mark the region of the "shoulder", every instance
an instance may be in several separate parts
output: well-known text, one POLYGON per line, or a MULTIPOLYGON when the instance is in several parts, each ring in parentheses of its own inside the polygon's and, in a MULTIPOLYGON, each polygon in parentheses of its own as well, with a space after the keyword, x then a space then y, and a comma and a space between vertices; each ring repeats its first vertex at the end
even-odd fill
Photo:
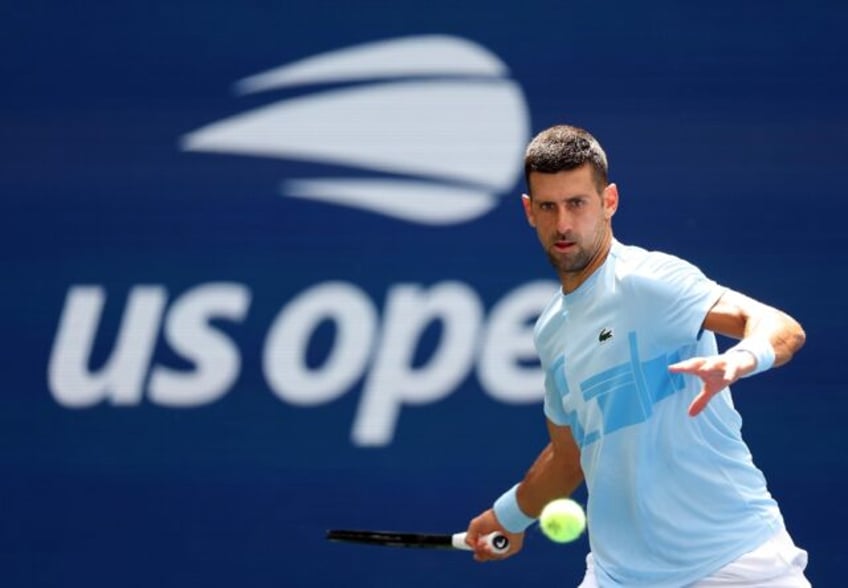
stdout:
POLYGON ((625 245, 616 242, 611 252, 615 260, 615 267, 616 275, 619 281, 641 284, 659 283, 686 278, 705 278, 703 272, 692 263, 675 255, 661 251, 645 249, 637 246, 625 245))

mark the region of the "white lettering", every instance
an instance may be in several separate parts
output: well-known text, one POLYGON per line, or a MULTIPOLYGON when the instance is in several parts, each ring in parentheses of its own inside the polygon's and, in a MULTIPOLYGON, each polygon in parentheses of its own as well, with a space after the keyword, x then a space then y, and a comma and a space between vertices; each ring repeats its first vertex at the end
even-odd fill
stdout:
POLYGON ((388 292, 382 335, 372 368, 366 378, 351 435, 355 444, 365 446, 379 446, 389 444, 393 436, 402 405, 434 402, 450 394, 466 375, 470 368, 475 349, 475 342, 482 316, 481 302, 476 294, 467 285, 456 282, 445 282, 426 290, 417 285, 397 285, 388 292), (414 369, 412 363, 421 335, 429 324, 440 320, 442 327, 440 342, 426 365, 414 369))
POLYGON ((208 322, 212 319, 221 318, 233 321, 241 321, 247 312, 251 297, 248 288, 238 284, 214 283, 196 287, 179 298, 171 307, 168 313, 164 329, 165 338, 174 350, 195 364, 196 368, 192 371, 178 370, 163 366, 156 366, 152 372, 148 394, 152 401, 163 406, 178 407, 198 406, 214 402, 227 392, 240 372, 241 361, 238 349, 225 334, 213 328, 208 322))
MULTIPOLYGON (((465 283, 449 281, 427 287, 419 284, 397 284, 388 289, 382 321, 369 295, 355 285, 344 282, 324 282, 311 287, 286 303, 270 325, 262 352, 262 372, 271 391, 286 403, 301 407, 325 405, 341 397, 363 380, 361 394, 351 428, 352 442, 359 446, 384 446, 392 442, 404 407, 435 403, 454 393, 474 366, 481 389, 493 399, 507 403, 534 403, 543 397, 543 378, 533 346, 533 323, 557 289, 555 281, 527 282, 508 293, 493 306, 486 321, 480 296, 465 283), (315 344, 318 330, 330 323, 334 334, 321 361, 308 357, 315 344)), ((200 284, 177 299, 166 312, 167 294, 163 285, 137 286, 130 291, 112 350, 98 370, 91 366, 92 353, 106 300, 104 287, 75 285, 68 292, 48 366, 49 387, 58 404, 71 408, 86 408, 104 402, 127 406, 140 404, 146 393, 154 404, 172 407, 199 406, 216 402, 232 389, 242 369, 241 351, 236 341, 211 322, 216 319, 243 322, 252 301, 249 287, 235 283, 200 284), (179 369, 160 364, 151 365, 161 325, 166 343, 194 367, 179 369)))
POLYGON ((534 322, 556 291, 558 284, 552 281, 536 281, 521 286, 508 294, 492 308, 484 335, 477 370, 478 377, 483 387, 491 397, 506 403, 526 403, 539 401, 543 396, 543 375, 538 363, 533 340, 534 322), (531 361, 534 366, 526 366, 531 361))
POLYGON ((266 379, 274 392, 282 399, 298 406, 313 406, 329 402, 343 395, 364 370, 369 358, 378 323, 377 312, 367 295, 355 286, 341 282, 327 282, 306 290, 282 309, 269 330, 263 353, 263 367, 266 379), (331 320, 336 328, 335 340, 329 355, 320 368, 311 368, 307 365, 306 352, 309 342, 320 323, 331 320))
POLYGON ((107 362, 96 374, 89 371, 89 363, 106 296, 102 288, 94 286, 76 286, 69 289, 48 367, 48 382, 51 392, 58 403, 69 408, 85 408, 109 399, 115 405, 137 405, 142 399, 144 381, 155 345, 167 296, 164 288, 157 286, 136 286, 130 293, 125 313, 120 326, 116 344, 107 362))

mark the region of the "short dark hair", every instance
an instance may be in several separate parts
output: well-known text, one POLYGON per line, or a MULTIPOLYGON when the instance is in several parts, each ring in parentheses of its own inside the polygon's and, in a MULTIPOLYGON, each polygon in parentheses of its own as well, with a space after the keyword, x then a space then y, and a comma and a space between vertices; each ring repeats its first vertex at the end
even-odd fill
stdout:
POLYGON ((525 180, 529 195, 530 189, 530 172, 555 173, 576 169, 587 163, 591 165, 594 179, 600 193, 608 184, 608 167, 606 155, 599 142, 587 130, 567 125, 559 125, 548 128, 536 135, 526 149, 524 164, 525 180))

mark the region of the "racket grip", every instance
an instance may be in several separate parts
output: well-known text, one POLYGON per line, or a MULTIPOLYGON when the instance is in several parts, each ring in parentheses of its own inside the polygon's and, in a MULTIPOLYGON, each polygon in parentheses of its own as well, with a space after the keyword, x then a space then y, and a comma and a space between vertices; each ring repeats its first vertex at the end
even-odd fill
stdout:
MULTIPOLYGON (((496 554, 504 554, 509 551, 510 544, 509 540, 506 536, 499 532, 493 532, 482 537, 487 544, 491 551, 496 554)), ((461 532, 452 535, 452 544, 454 548, 465 550, 473 550, 465 541, 467 534, 466 532, 461 532)))

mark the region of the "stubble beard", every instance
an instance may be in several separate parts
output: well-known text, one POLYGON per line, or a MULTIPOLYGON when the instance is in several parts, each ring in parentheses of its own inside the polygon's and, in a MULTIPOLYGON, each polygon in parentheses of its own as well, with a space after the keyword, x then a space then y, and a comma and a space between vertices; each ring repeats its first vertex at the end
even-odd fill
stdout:
MULTIPOLYGON (((566 253, 557 252, 553 243, 546 251, 549 261, 559 276, 564 276, 570 274, 576 274, 581 272, 592 263, 593 259, 601 252, 605 238, 605 229, 603 226, 598 228, 593 240, 590 241, 592 247, 588 248, 578 241, 574 241, 574 250, 566 253)), ((557 234, 557 239, 561 236, 557 234)))
POLYGON ((557 273, 560 275, 579 272, 586 268, 591 260, 591 255, 583 248, 577 245, 577 251, 566 254, 557 253, 553 245, 547 251, 547 256, 550 263, 557 273))

